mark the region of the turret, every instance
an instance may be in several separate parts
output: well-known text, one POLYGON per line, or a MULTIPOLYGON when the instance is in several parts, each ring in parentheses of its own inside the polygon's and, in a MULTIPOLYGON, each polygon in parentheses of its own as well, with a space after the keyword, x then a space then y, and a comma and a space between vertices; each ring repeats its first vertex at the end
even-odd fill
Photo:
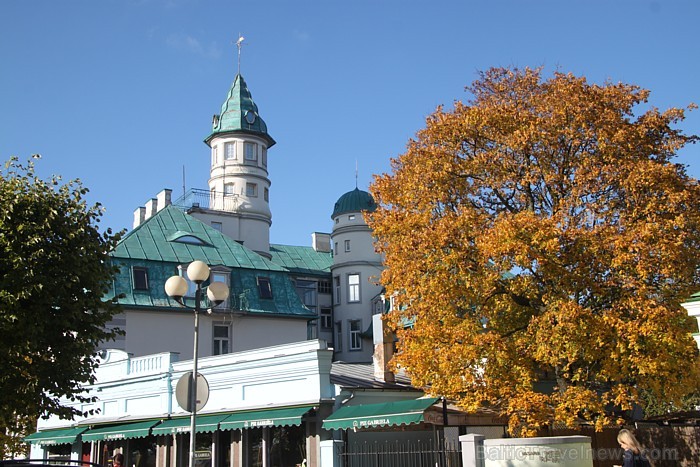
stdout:
POLYGON ((276 143, 268 133, 266 124, 259 114, 258 109, 242 76, 238 73, 221 108, 221 113, 213 116, 212 132, 204 141, 211 149, 211 164, 209 184, 210 198, 209 208, 216 211, 231 214, 229 219, 223 218, 221 224, 222 232, 239 241, 249 248, 269 257, 269 231, 272 221, 272 217, 269 205, 270 187, 271 183, 268 177, 268 166, 267 150, 276 143))

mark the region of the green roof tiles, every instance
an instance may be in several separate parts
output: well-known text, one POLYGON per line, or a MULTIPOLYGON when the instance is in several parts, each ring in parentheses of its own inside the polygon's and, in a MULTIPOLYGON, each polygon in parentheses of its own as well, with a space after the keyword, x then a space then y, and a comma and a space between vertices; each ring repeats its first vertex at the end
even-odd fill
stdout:
POLYGON ((258 107, 254 102, 251 94, 242 76, 237 74, 225 101, 222 106, 220 115, 214 115, 212 133, 204 140, 208 145, 215 136, 220 134, 233 133, 245 133, 257 135, 265 139, 269 147, 273 146, 275 142, 267 131, 267 127, 263 119, 258 115, 258 107))
POLYGON ((177 273, 177 265, 185 265, 194 260, 202 260, 213 268, 220 266, 230 271, 228 280, 230 288, 229 309, 252 314, 301 318, 309 319, 315 316, 309 309, 303 306, 297 294, 289 272, 284 266, 268 260, 218 231, 173 206, 168 206, 129 233, 121 240, 111 256, 114 263, 120 270, 114 281, 109 297, 118 296, 119 303, 126 306, 182 309, 164 293, 165 280, 177 273), (147 270, 146 287, 142 290, 136 289, 133 275, 136 268, 147 270), (258 286, 259 278, 265 278, 270 282, 273 299, 262 298, 258 286))
POLYGON ((232 268, 244 268, 275 271, 284 271, 284 268, 268 260, 218 231, 190 216, 173 206, 168 206, 156 214, 124 237, 111 256, 115 258, 135 259, 181 263, 188 263, 194 260, 201 260, 212 266, 224 266, 232 268), (200 239, 204 244, 197 244, 191 241, 192 237, 200 239))
POLYGON ((355 190, 348 192, 341 196, 335 204, 331 218, 334 218, 339 215, 350 212, 360 212, 364 211, 373 212, 377 207, 375 200, 373 198, 368 192, 360 190, 357 187, 355 190))
POLYGON ((289 271, 296 274, 321 275, 328 275, 333 262, 332 256, 330 252, 318 252, 311 247, 293 246, 275 244, 270 246, 271 261, 283 267, 289 271))

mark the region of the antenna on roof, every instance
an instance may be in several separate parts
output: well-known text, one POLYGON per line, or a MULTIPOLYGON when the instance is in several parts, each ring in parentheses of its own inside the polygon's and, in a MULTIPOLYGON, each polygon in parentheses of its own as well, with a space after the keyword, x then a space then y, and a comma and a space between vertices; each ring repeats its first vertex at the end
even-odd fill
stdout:
POLYGON ((238 51, 237 58, 238 56, 238 64, 237 62, 238 68, 238 74, 240 74, 240 68, 241 50, 243 43, 243 42, 245 38, 239 33, 239 37, 237 41, 236 40, 236 44, 238 51))
POLYGON ((183 197, 184 197, 186 193, 185 174, 185 166, 183 163, 182 170, 182 175, 183 197))
POLYGON ((355 177, 356 185, 356 190, 358 187, 358 160, 356 159, 355 177))

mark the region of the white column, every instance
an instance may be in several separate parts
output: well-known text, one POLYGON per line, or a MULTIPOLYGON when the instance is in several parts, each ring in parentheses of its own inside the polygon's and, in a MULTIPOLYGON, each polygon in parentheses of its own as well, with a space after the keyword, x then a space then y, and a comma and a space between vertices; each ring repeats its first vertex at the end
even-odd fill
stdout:
POLYGON ((461 443, 463 467, 484 467, 483 442, 486 436, 477 434, 468 434, 459 436, 460 443, 461 443))

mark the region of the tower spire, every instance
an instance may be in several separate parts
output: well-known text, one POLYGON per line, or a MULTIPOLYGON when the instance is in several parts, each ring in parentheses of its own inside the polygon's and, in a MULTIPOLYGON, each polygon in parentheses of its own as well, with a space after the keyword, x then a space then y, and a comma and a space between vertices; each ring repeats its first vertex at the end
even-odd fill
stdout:
POLYGON ((243 42, 245 38, 239 33, 239 37, 236 43, 237 49, 238 49, 237 54, 237 64, 238 68, 237 73, 240 74, 240 70, 241 68, 240 64, 241 58, 241 51, 243 43, 243 42))

